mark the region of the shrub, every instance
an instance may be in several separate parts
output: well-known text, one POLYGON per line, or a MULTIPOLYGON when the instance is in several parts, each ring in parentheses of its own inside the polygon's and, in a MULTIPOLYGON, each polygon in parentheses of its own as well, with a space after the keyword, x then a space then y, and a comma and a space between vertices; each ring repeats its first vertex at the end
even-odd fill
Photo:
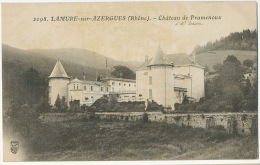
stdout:
POLYGON ((175 110, 178 110, 178 107, 182 104, 178 103, 175 103, 174 106, 175 110))
POLYGON ((160 105, 154 101, 152 99, 152 102, 148 101, 147 109, 145 110, 150 111, 162 111, 163 110, 163 106, 161 105, 160 105))
POLYGON ((148 121, 148 115, 149 114, 145 113, 143 115, 143 122, 147 123, 148 121))
POLYGON ((214 142, 212 141, 218 142, 222 142, 226 140, 230 137, 230 133, 229 135, 223 126, 215 126, 217 127, 212 127, 208 130, 204 130, 206 131, 201 135, 201 139, 205 140, 207 142, 214 142))

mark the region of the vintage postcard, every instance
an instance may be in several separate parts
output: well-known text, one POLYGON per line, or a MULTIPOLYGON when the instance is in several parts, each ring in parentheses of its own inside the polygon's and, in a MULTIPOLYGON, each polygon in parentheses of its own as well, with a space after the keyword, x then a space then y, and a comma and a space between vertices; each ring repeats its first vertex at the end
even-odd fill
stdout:
POLYGON ((258 116, 257 57, 258 51, 257 2, 215 2, 211 1, 195 2, 154 2, 88 2, 2 3, 2 74, 3 162, 98 161, 144 161, 231 160, 244 160, 253 163, 259 161, 258 126, 258 116))

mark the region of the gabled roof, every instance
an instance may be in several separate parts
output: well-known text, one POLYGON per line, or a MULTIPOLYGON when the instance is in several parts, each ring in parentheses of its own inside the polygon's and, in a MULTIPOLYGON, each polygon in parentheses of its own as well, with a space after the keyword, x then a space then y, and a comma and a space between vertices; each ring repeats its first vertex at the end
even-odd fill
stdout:
POLYGON ((83 84, 93 85, 100 86, 108 86, 110 85, 102 82, 92 81, 83 81, 83 84))
POLYGON ((58 60, 55 65, 53 70, 51 74, 48 78, 68 78, 68 79, 70 78, 65 71, 60 61, 58 60))
POLYGON ((147 69, 147 66, 151 63, 152 59, 153 58, 150 59, 137 68, 136 70, 140 70, 147 69))
POLYGON ((76 78, 71 81, 69 82, 74 83, 82 83, 82 81, 76 78))
POLYGON ((194 64, 193 61, 193 59, 186 54, 182 53, 178 54, 171 54, 167 55, 168 59, 172 62, 177 66, 187 65, 194 64))
POLYGON ((103 81, 105 81, 105 82, 110 80, 115 81, 129 82, 136 82, 136 80, 132 79, 118 78, 104 78, 103 81))
POLYGON ((169 66, 173 66, 173 63, 172 62, 168 60, 167 55, 162 51, 160 47, 159 47, 157 51, 156 55, 152 60, 148 66, 163 65, 163 66, 167 65, 169 66))
POLYGON ((202 68, 198 63, 194 63, 194 60, 188 55, 183 53, 177 54, 169 54, 164 57, 167 60, 163 61, 159 59, 160 60, 156 60, 158 59, 152 60, 157 57, 158 58, 162 58, 162 54, 159 53, 159 56, 157 52, 157 54, 156 57, 152 58, 149 60, 145 62, 135 70, 143 70, 147 69, 147 67, 155 64, 156 63, 158 65, 167 65, 167 64, 172 66, 173 63, 175 67, 176 66, 190 66, 188 65, 196 66, 202 68), (164 63, 165 62, 167 63, 164 63))

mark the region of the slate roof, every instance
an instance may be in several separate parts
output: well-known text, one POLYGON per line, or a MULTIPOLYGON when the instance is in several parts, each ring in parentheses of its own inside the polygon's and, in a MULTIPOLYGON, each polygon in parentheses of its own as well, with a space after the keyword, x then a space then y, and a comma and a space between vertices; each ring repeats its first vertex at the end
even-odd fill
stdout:
POLYGON ((162 51, 160 47, 159 47, 157 51, 156 55, 148 65, 148 66, 163 65, 165 66, 166 65, 172 66, 173 65, 171 61, 169 61, 167 55, 162 51))
POLYGON ((118 78, 104 78, 103 81, 109 80, 120 81, 132 82, 136 82, 136 80, 132 79, 118 78))
POLYGON ((80 83, 84 82, 76 78, 71 81, 69 82, 74 83, 80 83))
POLYGON ((175 66, 180 66, 191 65, 201 67, 198 63, 194 64, 194 62, 192 58, 188 55, 183 53, 177 54, 167 54, 169 55, 164 54, 160 48, 159 49, 155 57, 150 59, 142 64, 142 65, 137 68, 136 70, 143 70, 147 69, 147 66, 158 65, 169 65, 169 66, 173 64, 175 66))
POLYGON ((60 61, 58 60, 54 67, 54 68, 51 74, 48 78, 68 78, 68 79, 70 78, 67 74, 62 65, 60 61))

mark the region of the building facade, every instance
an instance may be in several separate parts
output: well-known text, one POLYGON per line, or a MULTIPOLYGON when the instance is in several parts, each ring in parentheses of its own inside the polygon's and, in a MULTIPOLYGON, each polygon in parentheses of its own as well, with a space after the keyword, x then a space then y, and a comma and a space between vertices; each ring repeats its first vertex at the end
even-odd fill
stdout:
POLYGON ((105 95, 113 94, 117 94, 119 102, 138 101, 154 101, 161 105, 174 109, 174 103, 181 103, 186 96, 190 100, 197 101, 205 95, 204 84, 204 68, 198 64, 195 60, 186 54, 176 55, 167 55, 159 48, 154 58, 149 59, 147 58, 141 66, 136 69, 136 80, 117 78, 104 78, 101 82, 93 81, 80 80, 76 78, 72 79, 68 76, 60 62, 58 60, 49 78, 49 101, 51 105, 54 105, 58 95, 66 98, 67 102, 78 100, 82 106, 84 104, 88 106, 92 105, 95 101, 105 95))
POLYGON ((205 95, 204 84, 204 68, 198 64, 191 58, 187 55, 183 54, 179 55, 170 55, 168 56, 159 48, 154 58, 148 60, 147 57, 145 62, 140 67, 136 69, 136 77, 137 87, 136 91, 137 97, 142 97, 143 101, 144 100, 154 101, 166 107, 170 107, 174 109, 174 103, 182 103, 185 96, 192 100, 197 101, 205 95))
POLYGON ((80 105, 84 105, 90 106, 98 99, 105 95, 113 94, 117 94, 119 103, 120 102, 136 101, 135 97, 136 95, 136 84, 135 80, 126 79, 120 78, 106 78, 99 82, 97 81, 92 81, 80 80, 77 78, 71 79, 67 74, 60 61, 58 60, 54 67, 54 68, 51 74, 48 78, 49 84, 49 101, 50 105, 54 106, 56 100, 59 94, 59 98, 65 97, 69 106, 69 102, 75 100, 79 101, 80 105))

